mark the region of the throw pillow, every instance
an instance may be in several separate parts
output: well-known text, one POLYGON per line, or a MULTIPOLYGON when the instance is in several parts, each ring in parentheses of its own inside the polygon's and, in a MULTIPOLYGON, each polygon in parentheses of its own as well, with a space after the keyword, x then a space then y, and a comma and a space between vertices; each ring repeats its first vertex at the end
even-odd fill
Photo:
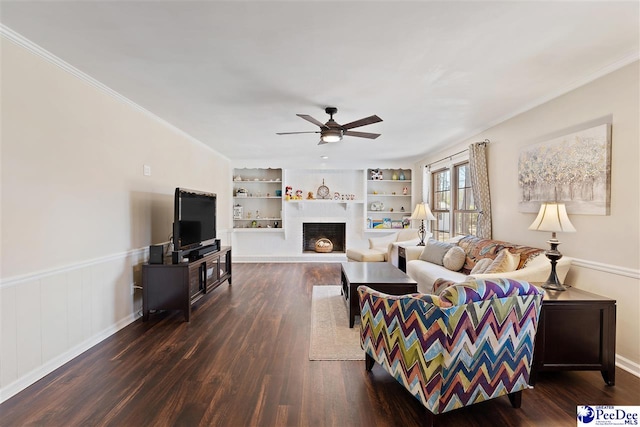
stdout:
POLYGON ((470 275, 478 274, 482 274, 486 271, 485 270, 489 268, 493 262, 493 259, 489 258, 483 258, 476 262, 476 263, 472 270, 471 269, 470 275))
POLYGON ((463 266, 465 262, 466 258, 466 254, 462 248, 458 246, 453 246, 448 250, 443 259, 443 263, 444 267, 452 271, 459 271, 463 266))
POLYGON ((397 237, 397 233, 393 233, 392 235, 386 236, 373 238, 369 238, 369 249, 376 249, 381 250, 385 252, 387 251, 390 244, 396 241, 397 237))
POLYGON ((516 270, 518 265, 520 261, 520 255, 516 254, 512 254, 509 250, 505 248, 498 255, 488 268, 484 272, 484 274, 501 273, 511 272, 516 270))
POLYGON ((419 258, 421 260, 429 262, 440 265, 443 265, 443 260, 445 255, 454 245, 450 244, 433 240, 429 240, 426 245, 419 258))

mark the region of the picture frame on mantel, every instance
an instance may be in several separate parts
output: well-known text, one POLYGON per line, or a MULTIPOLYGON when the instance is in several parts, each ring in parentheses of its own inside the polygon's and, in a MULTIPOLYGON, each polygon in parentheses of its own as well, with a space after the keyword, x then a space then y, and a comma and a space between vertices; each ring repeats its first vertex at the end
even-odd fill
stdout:
POLYGON ((611 123, 603 123, 569 133, 526 147, 520 151, 518 166, 518 181, 520 192, 519 211, 525 213, 538 213, 541 202, 558 202, 565 203, 568 214, 610 215, 611 151, 611 123))

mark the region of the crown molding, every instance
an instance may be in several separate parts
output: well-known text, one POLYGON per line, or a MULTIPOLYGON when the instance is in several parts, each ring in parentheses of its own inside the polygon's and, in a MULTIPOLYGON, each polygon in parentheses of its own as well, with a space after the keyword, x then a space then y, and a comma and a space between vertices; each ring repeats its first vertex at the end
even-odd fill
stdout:
POLYGON ((229 158, 214 149, 146 109, 92 77, 81 71, 65 61, 11 29, 5 25, 0 23, 0 35, 6 39, 23 48, 33 54, 56 66, 93 87, 141 113, 190 141, 216 153, 230 163, 229 158))
POLYGON ((560 89, 528 103, 523 106, 480 127, 465 133, 465 136, 456 136, 445 140, 435 146, 430 153, 423 154, 420 161, 424 162, 434 153, 442 152, 460 143, 475 137, 490 129, 511 119, 536 108, 544 104, 609 74, 635 62, 640 60, 640 51, 634 51, 614 62, 591 73, 584 77, 579 79, 560 89))

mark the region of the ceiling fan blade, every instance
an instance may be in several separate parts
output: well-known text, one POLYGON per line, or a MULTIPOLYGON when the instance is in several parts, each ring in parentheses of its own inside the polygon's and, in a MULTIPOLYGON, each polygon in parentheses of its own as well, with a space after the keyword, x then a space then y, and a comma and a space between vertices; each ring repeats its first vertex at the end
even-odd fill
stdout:
POLYGON ((327 126, 316 119, 308 115, 300 114, 295 114, 298 116, 320 127, 321 128, 328 128, 327 126))
POLYGON ((275 134, 279 135, 283 135, 300 134, 316 133, 320 133, 320 131, 305 131, 303 132, 279 132, 275 134))
POLYGON ((319 145, 327 144, 327 141, 325 141, 321 139, 318 144, 319 145))
POLYGON ((383 120, 376 115, 373 115, 359 120, 342 125, 341 126, 342 129, 350 129, 367 125, 375 123, 380 122, 383 120))
POLYGON ((381 135, 382 134, 364 132, 350 131, 345 131, 343 134, 347 136, 360 137, 364 138, 375 139, 381 135))

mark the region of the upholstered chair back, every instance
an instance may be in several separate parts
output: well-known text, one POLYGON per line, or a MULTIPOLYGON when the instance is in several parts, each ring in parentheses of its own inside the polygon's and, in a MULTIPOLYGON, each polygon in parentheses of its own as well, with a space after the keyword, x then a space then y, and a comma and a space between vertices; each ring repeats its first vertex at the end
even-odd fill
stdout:
POLYGON ((535 338, 543 293, 528 282, 505 279, 493 280, 476 280, 448 287, 436 295, 419 294, 393 296, 381 293, 364 286, 358 287, 361 309, 361 344, 367 355, 378 363, 419 400, 434 415, 504 395, 515 393, 528 388, 535 338))

